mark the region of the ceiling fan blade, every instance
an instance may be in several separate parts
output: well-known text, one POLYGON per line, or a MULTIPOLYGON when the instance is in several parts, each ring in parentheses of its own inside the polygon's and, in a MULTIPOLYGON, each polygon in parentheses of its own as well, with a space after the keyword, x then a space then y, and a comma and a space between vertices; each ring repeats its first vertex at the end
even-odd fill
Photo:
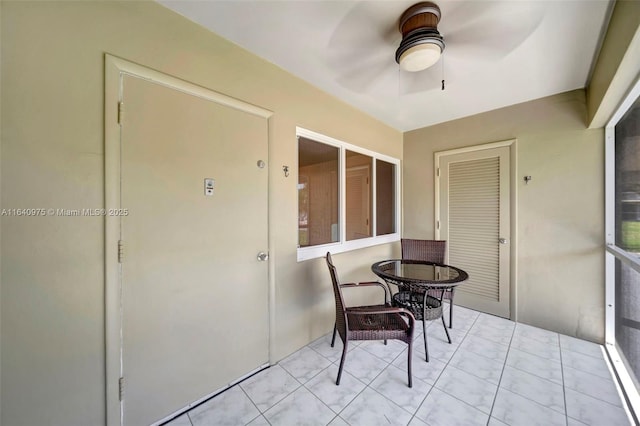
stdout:
POLYGON ((387 54, 383 50, 383 54, 377 53, 373 53, 366 55, 356 63, 354 63, 354 57, 346 58, 339 71, 336 81, 340 85, 357 93, 364 93, 380 78, 387 72, 390 65, 395 65, 395 63, 391 64, 387 54))
POLYGON ((440 73, 434 72, 430 72, 430 69, 418 72, 413 72, 399 71, 399 91, 400 95, 407 95, 435 90, 441 90, 441 78, 440 73))
POLYGON ((355 3, 336 26, 328 42, 326 52, 326 64, 339 75, 335 80, 342 86, 358 93, 364 93, 379 79, 394 71, 395 65, 394 54, 401 40, 401 35, 398 29, 398 19, 404 9, 413 3, 409 1, 360 1, 355 3))
MULTIPOLYGON (((479 6, 486 5, 481 19, 473 18, 462 24, 453 21, 449 27, 449 22, 459 18, 459 14, 453 14, 445 20, 443 16, 442 32, 446 46, 452 55, 472 55, 477 59, 490 61, 504 57, 520 46, 540 25, 544 16, 544 10, 539 2, 501 2, 500 9, 490 6, 494 2, 480 2, 479 6)), ((478 11, 478 3, 472 3, 468 10, 464 10, 464 15, 478 11)))

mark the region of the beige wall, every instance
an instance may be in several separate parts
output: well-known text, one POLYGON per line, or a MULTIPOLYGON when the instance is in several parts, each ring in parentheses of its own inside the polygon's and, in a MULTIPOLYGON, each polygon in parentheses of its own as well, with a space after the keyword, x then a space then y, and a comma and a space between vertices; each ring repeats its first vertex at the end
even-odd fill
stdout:
MULTIPOLYGON (((274 111, 269 127, 270 201, 269 231, 275 288, 275 339, 272 361, 276 361, 331 329, 334 309, 326 267, 321 259, 297 263, 296 125, 390 156, 402 158, 402 134, 363 114, 154 3, 142 2, 1 2, 2 82, 1 208, 94 208, 104 206, 103 108, 104 90, 104 53, 109 53, 274 111), (283 164, 295 170, 287 179, 282 172, 283 164)), ((105 416, 104 335, 104 220, 100 218, 31 218, 1 217, 1 274, 1 424, 6 425, 102 425, 105 416)), ((350 252, 334 258, 344 280, 372 278, 368 264, 398 252, 397 243, 350 252)))
POLYGON ((602 129, 592 130, 585 129, 586 107, 584 90, 577 90, 406 133, 405 138, 403 171, 404 223, 403 236, 418 238, 432 238, 434 234, 434 191, 433 172, 434 152, 517 138, 516 179, 517 236, 511 240, 517 248, 515 288, 517 319, 524 323, 599 342, 604 339, 604 266, 603 249, 604 227, 604 135, 602 129), (526 186, 522 178, 530 174, 533 180, 526 186))

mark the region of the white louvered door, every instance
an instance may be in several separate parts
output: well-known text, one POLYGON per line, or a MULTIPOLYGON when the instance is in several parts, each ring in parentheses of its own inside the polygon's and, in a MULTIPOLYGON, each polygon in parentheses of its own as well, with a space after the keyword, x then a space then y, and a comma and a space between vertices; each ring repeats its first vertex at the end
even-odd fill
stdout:
POLYGON ((437 187, 439 203, 436 213, 436 238, 447 240, 448 252, 447 262, 466 271, 470 278, 456 289, 454 303, 460 305, 506 318, 510 317, 510 227, 510 149, 507 145, 498 147, 467 152, 436 155, 436 166, 439 170, 437 187))

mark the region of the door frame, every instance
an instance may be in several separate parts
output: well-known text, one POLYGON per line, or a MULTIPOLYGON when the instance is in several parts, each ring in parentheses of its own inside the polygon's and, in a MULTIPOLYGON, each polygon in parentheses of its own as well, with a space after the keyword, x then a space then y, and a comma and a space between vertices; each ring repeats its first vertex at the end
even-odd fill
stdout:
MULTIPOLYGON (((121 235, 121 217, 109 215, 109 210, 120 210, 121 190, 120 176, 121 172, 121 129, 119 121, 124 111, 121 107, 122 77, 128 75, 150 81, 194 96, 267 119, 267 127, 273 112, 163 73, 105 53, 105 94, 104 117, 105 144, 104 149, 105 163, 105 271, 105 367, 106 425, 123 425, 123 407, 120 398, 120 377, 122 377, 122 331, 121 312, 122 307, 121 274, 118 243, 121 235)), ((271 364, 274 351, 275 297, 274 256, 268 258, 268 311, 269 318, 268 335, 269 342, 268 357, 271 364)), ((273 240, 268 236, 268 251, 273 253, 273 240)), ((270 229, 270 215, 268 215, 266 228, 270 229)), ((268 182, 271 183, 271 173, 268 169, 268 182)), ((270 139, 269 131, 266 140, 270 139)))
POLYGON ((518 199, 518 195, 517 178, 518 174, 517 165, 517 138, 506 140, 436 152, 434 154, 434 225, 434 234, 436 239, 440 239, 440 231, 438 225, 440 218, 440 200, 439 175, 440 161, 441 157, 452 155, 481 151, 503 147, 509 147, 510 174, 509 178, 510 190, 510 224, 511 240, 509 243, 510 266, 509 281, 509 320, 518 321, 517 265, 518 239, 517 229, 518 217, 517 213, 518 199))

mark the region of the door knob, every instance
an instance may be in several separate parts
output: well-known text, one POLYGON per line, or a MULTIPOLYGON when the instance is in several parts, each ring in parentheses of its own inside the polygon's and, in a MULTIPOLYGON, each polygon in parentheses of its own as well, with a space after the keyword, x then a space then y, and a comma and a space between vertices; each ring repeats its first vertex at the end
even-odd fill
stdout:
POLYGON ((257 256, 257 259, 260 261, 266 261, 268 258, 268 254, 264 252, 259 252, 257 256))
POLYGON ((501 244, 507 244, 507 239, 505 238, 499 238, 498 241, 501 244))

